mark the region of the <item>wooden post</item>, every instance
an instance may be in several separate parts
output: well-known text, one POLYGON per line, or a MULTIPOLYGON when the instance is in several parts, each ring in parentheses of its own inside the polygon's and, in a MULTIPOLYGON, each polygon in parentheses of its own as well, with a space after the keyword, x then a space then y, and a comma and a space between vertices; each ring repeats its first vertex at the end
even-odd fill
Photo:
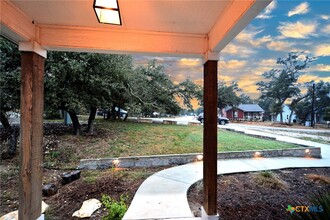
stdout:
POLYGON ((39 218, 41 214, 42 184, 42 177, 43 149, 42 145, 43 137, 43 122, 44 82, 44 64, 45 58, 33 52, 21 52, 21 83, 20 130, 20 165, 19 188, 19 220, 34 220, 39 218))
POLYGON ((208 60, 204 65, 204 122, 203 145, 203 174, 204 196, 204 202, 203 204, 204 210, 208 216, 213 216, 217 215, 217 126, 218 122, 217 115, 217 65, 218 61, 208 60))

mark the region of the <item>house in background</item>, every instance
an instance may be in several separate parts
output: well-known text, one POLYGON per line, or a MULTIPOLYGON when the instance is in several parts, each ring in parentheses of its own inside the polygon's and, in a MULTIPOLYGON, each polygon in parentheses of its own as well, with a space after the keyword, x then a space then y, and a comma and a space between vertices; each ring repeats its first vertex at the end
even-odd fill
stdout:
MULTIPOLYGON (((289 122, 291 111, 291 110, 288 105, 283 105, 282 110, 283 119, 283 123, 292 123, 297 120, 295 113, 293 113, 293 114, 290 121, 289 122)), ((275 118, 273 115, 272 119, 274 119, 271 121, 277 122, 281 122, 280 115, 281 114, 277 114, 275 118)))
POLYGON ((226 117, 230 119, 231 120, 247 120, 251 121, 262 120, 264 112, 264 110, 257 104, 241 104, 237 107, 229 107, 225 109, 226 115, 226 117))
MULTIPOLYGON (((317 110, 314 114, 314 123, 325 124, 328 122, 323 119, 325 115, 325 109, 326 108, 322 109, 318 111, 317 110)), ((309 113, 308 115, 307 113, 306 120, 307 121, 311 121, 311 113, 309 113)))

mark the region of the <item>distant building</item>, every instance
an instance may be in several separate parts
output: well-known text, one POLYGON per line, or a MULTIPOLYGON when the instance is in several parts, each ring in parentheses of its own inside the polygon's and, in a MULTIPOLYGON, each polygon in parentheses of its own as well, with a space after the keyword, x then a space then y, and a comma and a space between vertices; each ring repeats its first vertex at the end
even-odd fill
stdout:
MULTIPOLYGON (((314 117, 315 123, 326 124, 327 122, 323 119, 325 115, 325 109, 325 108, 318 111, 315 112, 314 117)), ((311 114, 309 114, 311 113, 307 114, 306 119, 306 121, 311 121, 311 114)))
MULTIPOLYGON (((292 123, 297 120, 296 117, 295 113, 294 112, 291 118, 291 121, 289 121, 290 115, 291 113, 291 109, 287 105, 283 105, 282 109, 283 123, 292 123)), ((278 122, 282 121, 280 119, 280 114, 278 114, 274 119, 273 117, 273 121, 278 122)))
POLYGON ((256 120, 262 120, 263 114, 264 114, 264 110, 257 104, 241 104, 237 107, 229 107, 225 109, 226 115, 226 117, 230 119, 231 120, 251 120, 249 121, 256 120))

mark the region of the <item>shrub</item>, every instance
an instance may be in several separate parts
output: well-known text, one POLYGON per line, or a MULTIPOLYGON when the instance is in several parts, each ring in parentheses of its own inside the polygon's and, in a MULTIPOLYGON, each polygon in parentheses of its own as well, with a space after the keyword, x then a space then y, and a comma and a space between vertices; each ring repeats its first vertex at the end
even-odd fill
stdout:
POLYGON ((270 171, 264 171, 257 173, 254 178, 258 185, 268 188, 279 190, 285 190, 288 188, 287 183, 282 180, 275 174, 270 171))
POLYGON ((126 212, 127 211, 127 207, 126 202, 128 198, 128 196, 126 195, 121 195, 120 197, 120 201, 117 201, 111 198, 110 196, 106 195, 102 195, 102 203, 106 208, 108 212, 108 214, 101 219, 106 220, 121 220, 126 212))

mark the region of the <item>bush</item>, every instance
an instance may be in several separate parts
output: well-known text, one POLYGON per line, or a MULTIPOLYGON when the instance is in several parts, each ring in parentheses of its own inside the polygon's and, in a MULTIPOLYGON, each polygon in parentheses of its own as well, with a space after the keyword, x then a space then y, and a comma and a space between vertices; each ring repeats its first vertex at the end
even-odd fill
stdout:
POLYGON ((101 219, 106 220, 121 220, 126 212, 127 211, 127 207, 126 202, 128 198, 128 196, 126 195, 121 195, 120 200, 119 202, 111 198, 110 196, 106 195, 102 195, 102 203, 106 208, 108 212, 108 214, 101 219))

